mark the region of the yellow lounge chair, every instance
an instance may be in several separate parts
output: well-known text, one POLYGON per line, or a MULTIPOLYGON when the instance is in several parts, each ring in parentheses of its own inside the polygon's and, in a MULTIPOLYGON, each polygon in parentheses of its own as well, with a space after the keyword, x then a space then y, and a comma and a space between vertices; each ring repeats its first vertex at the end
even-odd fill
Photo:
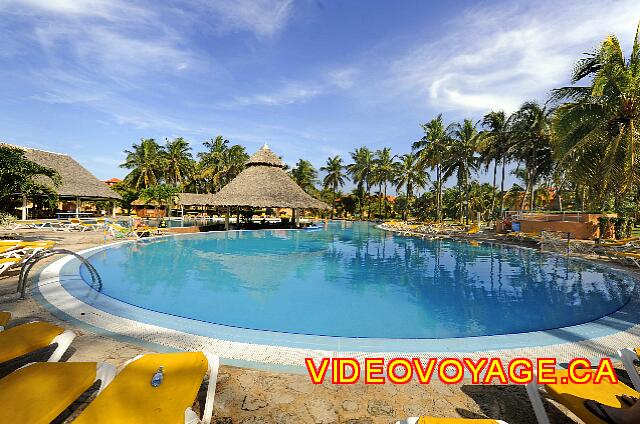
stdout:
POLYGON ((18 257, 4 257, 0 258, 0 275, 2 275, 7 271, 12 268, 19 265, 22 261, 22 259, 18 257))
POLYGON ((68 362, 64 363, 31 363, 13 372, 0 380, 0 423, 15 423, 48 424, 63 412, 97 381, 102 381, 98 393, 108 385, 115 375, 116 371, 113 366, 103 363, 68 362))
MULTIPOLYGON (((620 395, 627 395, 635 397, 640 397, 640 393, 622 383, 612 384, 606 378, 599 384, 594 384, 590 383, 584 384, 569 383, 557 384, 548 384, 544 386, 546 391, 552 398, 566 407, 573 413, 587 424, 602 424, 603 422, 585 407, 584 402, 587 400, 593 400, 605 405, 611 406, 617 408, 625 408, 628 406, 620 400, 620 395)), ((527 391, 539 424, 549 424, 550 422, 545 412, 543 403, 536 383, 529 383, 527 386, 527 391)), ((555 374, 556 378, 568 378, 568 372, 565 370, 559 370, 555 374)), ((591 371, 585 370, 585 372, 595 372, 591 371)))
POLYGON ((486 419, 479 419, 457 418, 439 418, 423 416, 424 417, 412 417, 405 419, 407 420, 399 421, 395 424, 508 424, 505 422, 500 420, 486 419))
POLYGON ((3 331, 6 326, 10 320, 12 315, 10 312, 6 311, 0 311, 0 331, 3 331))
POLYGON ((640 357, 640 348, 625 348, 618 351, 618 355, 620 358, 635 389, 640 392, 640 376, 637 371, 634 365, 634 361, 637 361, 640 357))
POLYGON ((49 323, 37 321, 16 326, 0 332, 0 363, 5 362, 46 347, 53 345, 57 345, 47 362, 58 362, 75 337, 75 333, 58 326, 49 323))
POLYGON ((149 354, 137 357, 126 364, 124 368, 113 381, 78 417, 73 423, 79 424, 122 423, 140 423, 161 422, 174 423, 183 422, 191 424, 200 423, 209 424, 211 420, 219 362, 219 357, 212 355, 207 355, 201 352, 184 352, 185 353, 149 354), (209 382, 203 416, 201 421, 191 408, 196 398, 208 368, 209 372, 209 382), (157 387, 153 387, 151 383, 153 376, 163 366, 163 382, 157 387))

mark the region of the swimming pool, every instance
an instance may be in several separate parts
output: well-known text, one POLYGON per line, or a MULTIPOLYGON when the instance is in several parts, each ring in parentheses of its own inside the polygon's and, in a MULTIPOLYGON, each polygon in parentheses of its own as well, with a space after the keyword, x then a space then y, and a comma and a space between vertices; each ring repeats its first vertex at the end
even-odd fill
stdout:
MULTIPOLYGON (((403 339, 436 339, 509 334, 545 330, 585 323, 615 312, 629 300, 635 283, 629 276, 586 261, 539 253, 534 250, 484 243, 476 245, 454 240, 432 240, 400 236, 380 230, 368 223, 329 223, 322 231, 289 231, 283 230, 224 232, 161 238, 142 243, 127 243, 92 254, 89 259, 103 278, 101 294, 149 310, 165 314, 233 327, 278 332, 328 336, 403 339)), ((67 287, 73 295, 90 304, 94 301, 90 291, 67 287)), ((86 270, 81 268, 83 278, 90 282, 86 270)))

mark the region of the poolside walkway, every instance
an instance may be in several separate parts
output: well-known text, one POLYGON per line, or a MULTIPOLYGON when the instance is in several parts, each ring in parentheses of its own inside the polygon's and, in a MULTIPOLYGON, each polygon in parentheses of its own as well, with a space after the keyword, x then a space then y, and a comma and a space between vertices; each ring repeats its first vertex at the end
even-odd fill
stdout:
MULTIPOLYGON (((327 384, 313 386, 305 375, 262 371, 222 365, 218 380, 213 422, 222 424, 299 423, 339 423, 362 424, 391 423, 408 416, 429 415, 440 417, 494 418, 513 423, 536 423, 523 386, 474 386, 469 384, 447 385, 435 382, 426 386, 411 384, 399 386, 388 384, 377 386, 360 384, 345 386, 327 384)), ((0 310, 10 310, 14 316, 12 325, 36 319, 57 323, 74 330, 78 335, 66 360, 71 361, 105 361, 118 366, 134 356, 149 351, 132 342, 127 343, 77 327, 52 315, 32 298, 20 302, 15 291, 18 277, 15 272, 0 278, 0 310)), ((103 235, 98 233, 63 233, 35 230, 23 230, 20 236, 25 239, 44 239, 58 241, 59 247, 78 251, 105 243, 103 235)), ((562 413, 567 411, 558 405, 546 402, 552 423, 567 423, 574 422, 562 413)), ((0 369, 1 375, 7 371, 0 369)))

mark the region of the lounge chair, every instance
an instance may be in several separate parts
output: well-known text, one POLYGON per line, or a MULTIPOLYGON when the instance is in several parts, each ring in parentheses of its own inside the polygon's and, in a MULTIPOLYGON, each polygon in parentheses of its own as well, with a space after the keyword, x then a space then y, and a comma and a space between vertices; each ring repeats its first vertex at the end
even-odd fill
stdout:
POLYGON ((396 424, 508 424, 502 420, 484 419, 453 418, 439 418, 423 416, 424 417, 410 417, 404 420, 396 422, 396 424))
POLYGON ((98 394, 109 384, 115 375, 116 371, 114 367, 105 363, 68 362, 64 363, 32 363, 25 366, 0 379, 0 423, 15 423, 46 424, 51 422, 63 412, 97 381, 101 382, 98 394))
POLYGON ((640 348, 625 348, 618 351, 618 354, 633 385, 636 390, 640 392, 640 376, 637 370, 634 365, 634 361, 638 360, 640 356, 640 348))
POLYGON ((177 423, 183 421, 188 424, 209 424, 211 420, 219 362, 219 357, 198 352, 182 352, 184 353, 150 354, 139 356, 128 362, 112 382, 77 418, 74 423, 79 424, 163 422, 177 423), (208 369, 209 382, 201 421, 191 409, 208 369), (159 387, 153 387, 151 381, 161 366, 163 370, 163 379, 159 387))
POLYGON ((22 259, 21 258, 11 257, 3 257, 1 258, 0 259, 0 276, 2 275, 9 270, 17 266, 19 266, 22 261, 22 259))
POLYGON ((0 331, 3 331, 6 326, 10 320, 12 316, 11 312, 5 311, 0 311, 0 331))
MULTIPOLYGON (((545 390, 549 396, 566 407, 573 413, 587 424, 600 424, 603 422, 586 408, 584 404, 585 400, 593 400, 602 404, 618 408, 624 408, 628 406, 620 399, 620 396, 625 395, 636 397, 640 397, 640 393, 622 383, 612 384, 606 378, 599 384, 588 383, 584 384, 578 384, 569 382, 560 384, 548 384, 544 386, 545 390)), ((536 416, 537 420, 539 424, 549 424, 550 422, 546 414, 537 384, 533 382, 528 384, 526 388, 536 416)), ((559 369, 556 373, 556 378, 568 378, 568 371, 559 369)), ((586 370, 584 372, 595 372, 586 370)))
POLYGON ((58 326, 49 323, 36 321, 16 326, 0 332, 0 363, 8 361, 43 348, 54 345, 58 345, 48 358, 48 362, 58 362, 75 337, 75 333, 58 326))

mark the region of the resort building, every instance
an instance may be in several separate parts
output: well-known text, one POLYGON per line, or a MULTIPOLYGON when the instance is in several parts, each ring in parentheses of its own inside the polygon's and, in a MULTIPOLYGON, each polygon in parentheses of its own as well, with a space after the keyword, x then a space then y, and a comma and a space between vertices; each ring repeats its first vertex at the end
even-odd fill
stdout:
POLYGON ((23 150, 26 158, 40 165, 55 169, 61 178, 61 185, 56 188, 49 178, 43 176, 40 182, 49 186, 57 192, 58 198, 57 210, 48 209, 41 200, 41 196, 27 196, 21 193, 15 193, 22 198, 19 215, 23 220, 32 217, 51 216, 55 215, 62 216, 73 216, 106 212, 106 210, 98 210, 94 202, 98 201, 107 202, 111 213, 115 212, 115 201, 120 200, 121 196, 96 177, 69 155, 13 145, 23 150), (83 208, 82 201, 91 202, 83 208))

